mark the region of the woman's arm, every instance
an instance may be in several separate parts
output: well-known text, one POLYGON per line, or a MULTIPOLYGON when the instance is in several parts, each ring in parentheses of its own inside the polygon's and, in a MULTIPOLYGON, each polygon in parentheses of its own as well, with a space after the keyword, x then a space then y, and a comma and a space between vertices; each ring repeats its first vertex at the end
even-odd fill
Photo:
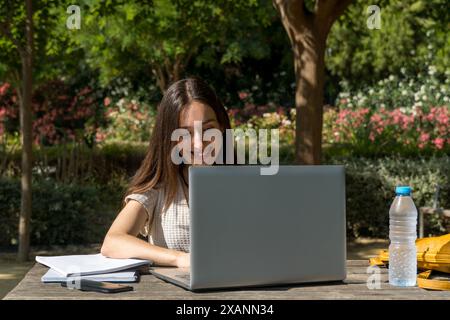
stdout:
POLYGON ((105 237, 101 250, 102 255, 113 258, 137 258, 151 260, 157 265, 183 267, 189 267, 189 254, 184 252, 165 248, 151 244, 141 239, 137 238, 139 232, 146 222, 147 216, 145 209, 139 202, 133 200, 128 202, 118 215, 109 230, 105 237))

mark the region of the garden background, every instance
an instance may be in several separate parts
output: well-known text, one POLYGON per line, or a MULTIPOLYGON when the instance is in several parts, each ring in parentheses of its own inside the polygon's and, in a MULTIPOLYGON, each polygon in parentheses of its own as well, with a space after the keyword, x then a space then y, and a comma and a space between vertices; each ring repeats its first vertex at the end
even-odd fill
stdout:
MULTIPOLYGON (((33 145, 31 241, 32 247, 100 244, 108 228, 121 207, 126 186, 146 152, 157 105, 165 89, 172 81, 192 75, 200 76, 214 87, 228 110, 234 128, 280 128, 280 159, 282 164, 295 163, 295 79, 293 56, 288 37, 272 2, 259 0, 223 1, 77 1, 81 9, 80 29, 68 29, 66 22, 71 13, 66 11, 70 3, 38 2, 35 9, 35 49, 32 100, 32 133, 33 145)), ((433 206, 436 186, 440 186, 439 206, 450 208, 450 153, 449 62, 450 50, 448 4, 445 0, 366 1, 355 0, 331 27, 325 54, 325 73, 322 163, 346 165, 347 227, 349 240, 365 237, 387 239, 388 211, 397 184, 411 184, 416 206, 433 206), (381 29, 367 28, 367 7, 373 3, 381 7, 381 29)), ((2 252, 15 252, 18 242, 21 156, 18 85, 21 61, 9 39, 0 33, 0 247, 2 252)), ((13 13, 1 9, 1 23, 10 19, 12 36, 20 37, 24 7, 19 5, 13 13)), ((433 215, 426 224, 426 235, 448 232, 449 224, 433 215)), ((305 1, 307 8, 314 1, 305 1)))

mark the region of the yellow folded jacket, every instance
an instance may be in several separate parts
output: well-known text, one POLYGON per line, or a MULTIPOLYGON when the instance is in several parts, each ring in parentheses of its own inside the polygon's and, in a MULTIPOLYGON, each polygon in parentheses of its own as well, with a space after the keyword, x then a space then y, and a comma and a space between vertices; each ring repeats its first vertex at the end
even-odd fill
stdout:
MULTIPOLYGON (((418 274, 417 281, 418 286, 424 288, 434 290, 450 290, 450 276, 447 280, 437 279, 433 279, 432 271, 450 274, 450 234, 436 237, 420 238, 416 240, 417 256, 417 263, 418 269, 424 271, 418 274)), ((387 250, 382 250, 377 257, 369 259, 370 265, 388 266, 389 260, 389 254, 387 250)), ((441 276, 440 278, 446 278, 441 276)))

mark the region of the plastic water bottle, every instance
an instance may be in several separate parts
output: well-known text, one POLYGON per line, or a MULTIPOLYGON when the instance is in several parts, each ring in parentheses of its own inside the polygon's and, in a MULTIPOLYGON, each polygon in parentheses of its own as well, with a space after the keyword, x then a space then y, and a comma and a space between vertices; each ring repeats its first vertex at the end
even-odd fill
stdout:
POLYGON ((417 256, 415 242, 417 235, 416 227, 417 223, 417 209, 411 197, 411 188, 408 186, 400 186, 396 188, 396 196, 390 208, 389 214, 390 218, 389 235, 390 240, 389 253, 389 284, 403 287, 416 285, 417 269, 417 256))

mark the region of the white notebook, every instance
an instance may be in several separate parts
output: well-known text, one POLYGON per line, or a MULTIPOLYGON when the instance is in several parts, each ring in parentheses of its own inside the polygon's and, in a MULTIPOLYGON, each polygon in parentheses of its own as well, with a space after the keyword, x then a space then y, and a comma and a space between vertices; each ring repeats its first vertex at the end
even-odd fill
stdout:
MULTIPOLYGON (((136 270, 130 271, 117 272, 101 274, 81 276, 80 278, 85 279, 97 281, 114 282, 134 282, 138 281, 139 277, 139 272, 136 270)), ((53 269, 49 269, 46 274, 42 276, 41 281, 45 283, 60 282, 65 282, 69 280, 76 280, 69 277, 66 277, 61 274, 53 269)))
POLYGON ((36 261, 53 269, 65 277, 72 275, 78 275, 82 276, 87 275, 101 274, 114 272, 151 264, 151 261, 138 259, 116 259, 108 258, 100 254, 92 254, 90 255, 77 255, 55 256, 36 256, 36 261))

